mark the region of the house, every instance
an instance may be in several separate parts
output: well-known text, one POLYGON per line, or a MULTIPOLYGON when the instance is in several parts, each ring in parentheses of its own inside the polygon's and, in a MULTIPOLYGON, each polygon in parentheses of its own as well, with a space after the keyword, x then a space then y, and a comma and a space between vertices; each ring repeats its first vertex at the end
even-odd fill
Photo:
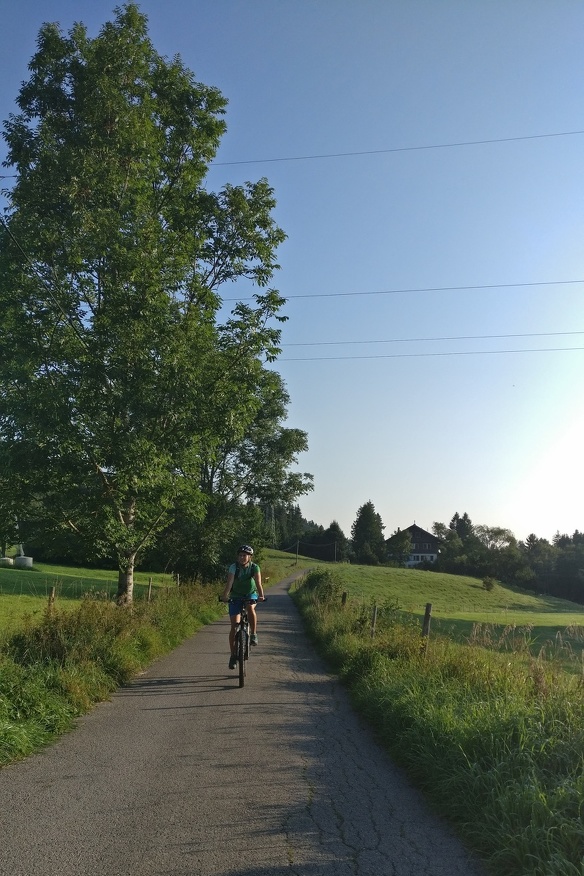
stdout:
POLYGON ((405 567, 413 567, 423 563, 433 563, 437 560, 440 548, 441 540, 431 533, 414 524, 402 531, 409 534, 412 545, 411 553, 405 563, 405 567))

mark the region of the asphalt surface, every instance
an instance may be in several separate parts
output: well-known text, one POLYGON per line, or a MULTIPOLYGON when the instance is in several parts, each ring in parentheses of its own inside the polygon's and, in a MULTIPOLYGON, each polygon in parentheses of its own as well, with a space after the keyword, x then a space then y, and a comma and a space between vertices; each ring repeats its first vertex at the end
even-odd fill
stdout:
POLYGON ((38 755, 0 770, 0 874, 8 876, 236 876, 485 876, 444 824, 429 812, 422 800, 352 712, 342 686, 325 670, 305 636, 296 610, 287 592, 290 579, 270 589, 268 603, 259 607, 259 646, 252 651, 245 688, 239 689, 236 672, 228 671, 228 617, 205 628, 80 721, 75 729, 38 755))

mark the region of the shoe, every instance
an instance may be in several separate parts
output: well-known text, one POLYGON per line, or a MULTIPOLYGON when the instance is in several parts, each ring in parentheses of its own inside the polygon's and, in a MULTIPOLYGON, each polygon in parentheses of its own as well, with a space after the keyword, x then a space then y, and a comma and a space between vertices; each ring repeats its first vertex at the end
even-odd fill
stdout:
POLYGON ((232 670, 236 668, 238 663, 237 656, 235 655, 231 655, 229 662, 229 669, 232 670))
POLYGON ((258 638, 257 634, 252 634, 250 638, 251 644, 252 645, 258 645, 258 638))

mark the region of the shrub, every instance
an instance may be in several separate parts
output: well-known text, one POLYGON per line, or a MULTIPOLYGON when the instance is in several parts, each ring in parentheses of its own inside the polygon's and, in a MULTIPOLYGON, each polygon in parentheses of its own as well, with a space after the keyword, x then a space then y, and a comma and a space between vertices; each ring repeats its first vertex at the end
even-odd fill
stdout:
POLYGON ((327 604, 336 603, 340 606, 343 589, 343 585, 333 571, 324 568, 321 568, 310 571, 303 581, 303 588, 310 592, 314 600, 327 604))

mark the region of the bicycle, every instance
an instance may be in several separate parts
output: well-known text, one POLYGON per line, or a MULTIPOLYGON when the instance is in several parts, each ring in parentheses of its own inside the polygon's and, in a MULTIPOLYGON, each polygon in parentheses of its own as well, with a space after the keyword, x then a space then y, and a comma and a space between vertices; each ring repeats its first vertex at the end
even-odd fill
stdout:
MULTIPOLYGON (((235 628, 235 654, 237 658, 238 669, 239 687, 243 687, 245 683, 246 669, 247 662, 249 658, 250 646, 249 620, 247 610, 250 603, 258 604, 256 600, 243 600, 237 597, 226 600, 227 603, 241 603, 240 619, 235 628)), ((268 597, 264 597, 264 603, 268 597)))

